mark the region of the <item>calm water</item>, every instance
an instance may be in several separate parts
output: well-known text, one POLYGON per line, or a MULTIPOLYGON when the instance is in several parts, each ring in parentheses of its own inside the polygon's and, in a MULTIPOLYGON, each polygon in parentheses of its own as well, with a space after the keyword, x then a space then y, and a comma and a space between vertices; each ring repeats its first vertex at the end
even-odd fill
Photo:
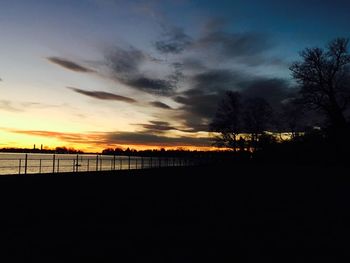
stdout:
MULTIPOLYGON (((178 166, 183 165, 179 159, 174 158, 136 157, 134 156, 130 158, 130 166, 129 164, 129 156, 117 156, 91 155, 57 154, 36 154, 32 153, 27 155, 27 166, 26 171, 28 174, 39 173, 65 172, 86 171, 101 171, 127 169, 137 169, 164 166, 178 166)), ((7 174, 25 174, 25 153, 0 153, 0 174, 4 175, 7 174)))

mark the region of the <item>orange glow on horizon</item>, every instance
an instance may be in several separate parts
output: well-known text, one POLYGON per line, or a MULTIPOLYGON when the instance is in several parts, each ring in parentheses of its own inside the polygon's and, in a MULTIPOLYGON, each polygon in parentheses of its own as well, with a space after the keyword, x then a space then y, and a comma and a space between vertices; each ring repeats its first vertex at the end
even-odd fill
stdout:
MULTIPOLYGON (((124 150, 128 149, 133 150, 141 151, 148 150, 161 150, 163 149, 167 151, 175 150, 192 151, 225 151, 230 149, 219 148, 217 147, 208 147, 202 146, 204 147, 194 146, 166 146, 134 145, 125 145, 103 146, 98 146, 75 144, 61 144, 63 143, 55 145, 43 145, 43 149, 48 150, 53 150, 57 147, 65 147, 69 149, 81 150, 86 153, 99 153, 106 149, 116 149, 118 148, 124 150)), ((34 144, 29 145, 27 144, 22 145, 20 144, 12 145, 1 144, 0 148, 12 148, 29 149, 33 149, 34 144)), ((40 149, 41 144, 35 144, 36 149, 40 149)))
POLYGON ((121 148, 122 150, 131 149, 139 151, 146 150, 159 150, 163 149, 168 150, 204 151, 209 151, 226 150, 221 148, 210 146, 180 145, 167 145, 163 144, 159 145, 145 144, 123 144, 109 143, 103 140, 103 133, 91 133, 87 134, 73 133, 65 133, 45 131, 26 131, 16 130, 0 129, 0 135, 1 139, 0 148, 16 148, 33 149, 35 144, 37 150, 42 144, 44 149, 49 149, 53 150, 57 147, 62 147, 71 148, 89 153, 100 153, 103 149, 114 148, 112 149, 121 148))

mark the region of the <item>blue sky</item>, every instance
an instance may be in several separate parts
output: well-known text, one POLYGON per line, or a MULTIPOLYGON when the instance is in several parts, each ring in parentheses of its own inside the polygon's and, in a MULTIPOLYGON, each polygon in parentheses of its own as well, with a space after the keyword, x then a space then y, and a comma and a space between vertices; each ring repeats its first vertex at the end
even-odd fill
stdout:
POLYGON ((225 90, 237 90, 253 95, 282 100, 292 87, 288 66, 298 58, 298 52, 306 47, 323 46, 334 37, 348 37, 350 5, 349 1, 321 1, 233 0, 229 1, 165 0, 126 1, 122 0, 25 0, 3 0, 0 12, 1 53, 0 68, 0 110, 2 116, 0 126, 1 147, 12 146, 26 147, 43 143, 50 147, 65 145, 90 150, 129 145, 136 147, 209 147, 207 124, 214 113, 216 104, 225 90))

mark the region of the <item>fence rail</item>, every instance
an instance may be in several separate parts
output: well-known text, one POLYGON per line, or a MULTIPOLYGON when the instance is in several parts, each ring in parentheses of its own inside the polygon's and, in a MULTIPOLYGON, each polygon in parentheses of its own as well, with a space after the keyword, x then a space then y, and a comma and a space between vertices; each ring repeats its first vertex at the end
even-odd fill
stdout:
POLYGON ((0 155, 0 174, 33 174, 52 173, 75 172, 106 171, 126 170, 139 169, 144 169, 166 167, 191 166, 198 164, 198 163, 194 158, 180 157, 160 157, 128 156, 92 155, 83 155, 45 154, 15 154, 12 156, 8 157, 0 155))

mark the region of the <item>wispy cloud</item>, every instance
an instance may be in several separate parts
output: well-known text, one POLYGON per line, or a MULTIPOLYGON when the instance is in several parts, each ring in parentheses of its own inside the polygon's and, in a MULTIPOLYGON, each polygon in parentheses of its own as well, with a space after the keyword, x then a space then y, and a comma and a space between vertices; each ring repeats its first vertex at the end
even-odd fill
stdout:
POLYGON ((71 90, 72 90, 77 93, 97 99, 104 100, 108 100, 121 101, 129 103, 134 103, 137 101, 131 98, 119 95, 112 93, 100 91, 88 91, 72 87, 66 87, 71 90))
POLYGON ((88 68, 81 65, 77 63, 64 58, 54 57, 48 57, 47 60, 54 64, 58 65, 66 69, 71 70, 77 72, 87 73, 91 73, 96 72, 93 70, 88 68))
POLYGON ((140 126, 144 128, 145 130, 145 132, 154 133, 162 133, 166 131, 175 130, 177 130, 177 128, 173 127, 169 122, 159 121, 150 121, 149 123, 143 124, 137 124, 140 126))
POLYGON ((172 109, 170 106, 162 102, 158 101, 154 101, 149 103, 150 105, 158 108, 167 109, 172 109))
MULTIPOLYGON (((168 69, 168 73, 163 73, 161 74, 155 70, 159 63, 159 59, 156 59, 142 51, 131 46, 124 48, 116 47, 106 53, 105 57, 106 65, 110 71, 111 78, 132 88, 149 93, 163 96, 173 94, 176 88, 181 75, 178 68, 172 65, 168 69), (155 74, 150 74, 153 70, 155 74)), ((164 65, 163 70, 164 72, 164 65)))
MULTIPOLYGON (((228 22, 219 18, 211 19, 195 34, 188 34, 185 28, 169 25, 161 25, 160 36, 152 41, 155 53, 152 54, 128 44, 121 44, 104 51, 104 57, 101 68, 105 67, 108 72, 105 76, 132 89, 160 96, 167 96, 181 105, 175 109, 158 99, 148 102, 148 106, 164 109, 164 116, 174 122, 174 125, 168 125, 157 123, 142 124, 142 127, 152 133, 174 129, 180 131, 191 132, 208 131, 208 124, 215 113, 217 104, 226 90, 236 90, 241 92, 245 97, 258 96, 266 98, 272 104, 277 105, 281 100, 285 99, 288 86, 284 80, 265 77, 259 77, 246 71, 248 67, 260 67, 268 64, 272 66, 277 63, 282 63, 284 59, 272 58, 270 54, 275 44, 270 36, 261 32, 252 32, 236 31, 228 26, 228 22), (175 129, 174 126, 181 127, 180 129, 175 129)), ((113 93, 98 91, 91 91, 70 87, 74 92, 97 99, 121 101, 133 104, 137 100, 113 93)), ((95 72, 79 64, 63 58, 51 57, 50 61, 68 69, 80 72, 95 72)), ((166 118, 158 118, 162 120, 166 118)))
POLYGON ((277 58, 270 58, 267 54, 275 45, 270 36, 261 32, 241 31, 239 32, 227 29, 227 21, 219 18, 212 18, 203 26, 201 32, 197 35, 187 35, 184 28, 173 26, 166 26, 162 25, 162 32, 159 38, 153 43, 155 50, 162 54, 169 54, 178 55, 184 53, 185 55, 183 59, 194 59, 198 61, 203 58, 209 62, 233 62, 250 66, 256 66, 264 64, 280 62, 277 58), (195 58, 190 56, 194 54, 195 58))
POLYGON ((35 136, 55 138, 62 141, 70 143, 89 144, 95 144, 99 145, 101 144, 108 143, 102 138, 106 137, 104 133, 67 133, 50 131, 40 130, 7 130, 14 133, 15 133, 35 136))
POLYGON ((18 101, 4 100, 0 100, 0 110, 2 110, 12 112, 23 112, 30 109, 44 109, 60 107, 60 105, 52 105, 38 102, 24 101, 25 102, 18 101))
POLYGON ((13 102, 8 100, 0 100, 0 109, 3 110, 13 112, 19 112, 23 111, 23 108, 18 108, 20 107, 15 106, 13 102))

